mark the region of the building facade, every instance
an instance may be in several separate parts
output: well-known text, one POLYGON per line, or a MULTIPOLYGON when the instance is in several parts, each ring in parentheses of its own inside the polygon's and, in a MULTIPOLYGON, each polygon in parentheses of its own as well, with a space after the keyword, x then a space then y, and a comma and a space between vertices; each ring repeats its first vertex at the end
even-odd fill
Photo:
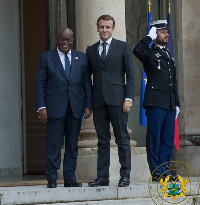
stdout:
MULTIPOLYGON (((116 29, 114 33, 114 37, 129 42, 133 49, 140 39, 146 35, 148 4, 148 0, 41 0, 28 1, 22 0, 0 0, 0 41, 1 45, 0 52, 0 94, 1 98, 0 103, 0 176, 9 176, 36 173, 44 173, 46 164, 45 153, 45 148, 46 126, 38 120, 35 108, 34 99, 34 87, 38 61, 40 53, 55 47, 55 38, 57 29, 61 27, 70 27, 74 31, 75 37, 75 49, 85 52, 86 47, 98 41, 99 37, 96 31, 96 21, 99 16, 103 14, 110 14, 116 19, 116 29)), ((177 62, 178 81, 181 105, 181 111, 179 117, 180 142, 181 146, 180 151, 175 153, 175 159, 191 164, 200 176, 200 171, 197 166, 199 159, 198 155, 200 152, 199 146, 200 127, 199 129, 200 113, 199 99, 200 85, 200 72, 198 72, 200 44, 199 39, 200 28, 199 24, 199 15, 200 2, 193 0, 175 0, 171 2, 171 19, 174 47, 175 58, 177 62)), ((129 127, 132 131, 131 138, 137 142, 138 146, 145 147, 145 142, 146 128, 139 125, 139 108, 140 88, 142 72, 142 66, 140 62, 134 58, 136 74, 136 96, 134 104, 129 116, 129 127)), ((151 0, 151 8, 153 20, 167 18, 168 2, 164 0, 151 0)), ((82 135, 89 132, 94 133, 92 118, 83 122, 82 135)))

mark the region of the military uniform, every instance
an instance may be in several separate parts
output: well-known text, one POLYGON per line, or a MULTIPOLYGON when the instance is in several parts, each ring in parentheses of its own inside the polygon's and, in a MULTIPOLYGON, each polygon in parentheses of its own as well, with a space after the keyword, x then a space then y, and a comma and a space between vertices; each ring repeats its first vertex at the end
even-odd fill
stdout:
POLYGON ((159 175, 169 175, 169 172, 165 172, 166 169, 158 168, 161 164, 170 161, 171 156, 174 142, 174 131, 176 110, 176 106, 180 106, 177 87, 175 62, 173 56, 167 51, 162 50, 159 46, 154 44, 150 48, 149 45, 153 39, 151 37, 147 36, 140 41, 136 46, 133 51, 134 55, 143 63, 144 69, 147 76, 147 82, 144 97, 143 106, 146 110, 147 120, 147 141, 146 139, 147 158, 148 162, 151 173, 159 175), (154 173, 155 168, 156 172, 154 173))

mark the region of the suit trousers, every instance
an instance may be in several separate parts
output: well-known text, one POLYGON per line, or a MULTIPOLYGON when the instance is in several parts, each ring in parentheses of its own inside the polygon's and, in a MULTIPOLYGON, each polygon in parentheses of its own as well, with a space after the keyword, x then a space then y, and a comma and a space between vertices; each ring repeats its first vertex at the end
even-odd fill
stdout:
POLYGON ((115 141, 118 146, 118 149, 119 161, 121 165, 120 171, 120 175, 121 177, 125 176, 130 178, 131 164, 131 156, 130 141, 130 137, 127 130, 127 126, 128 114, 127 112, 123 112, 123 108, 120 106, 121 107, 115 106, 111 106, 104 104, 104 106, 94 108, 94 120, 95 128, 97 132, 98 140, 98 149, 97 172, 97 176, 100 177, 109 177, 110 155, 110 142, 111 138, 110 127, 110 121, 112 125, 115 137, 115 141))
POLYGON ((79 133, 80 133, 82 119, 80 118, 75 118, 73 115, 71 108, 70 101, 68 104, 67 110, 63 118, 50 118, 48 119, 47 128, 46 151, 47 162, 46 177, 48 181, 55 180, 57 180, 58 175, 57 173, 57 169, 58 171, 60 167, 61 157, 61 149, 63 140, 63 136, 65 136, 64 140, 65 147, 65 151, 63 163, 63 172, 64 180, 69 179, 75 179, 75 173, 77 161, 78 148, 77 146, 79 133))
POLYGON ((174 141, 175 119, 175 111, 163 109, 155 107, 149 107, 146 109, 147 119, 147 130, 146 143, 147 159, 149 166, 149 167, 151 174, 156 175, 164 175, 166 176, 170 174, 170 159, 172 155, 174 141))

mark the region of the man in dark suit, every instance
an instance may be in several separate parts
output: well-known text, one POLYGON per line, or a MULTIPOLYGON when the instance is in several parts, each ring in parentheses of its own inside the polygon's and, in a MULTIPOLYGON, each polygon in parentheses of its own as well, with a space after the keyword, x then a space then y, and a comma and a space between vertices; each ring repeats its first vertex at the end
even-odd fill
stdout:
POLYGON ((172 152, 174 141, 175 118, 178 116, 180 104, 178 94, 175 62, 173 57, 165 47, 168 40, 168 26, 166 20, 160 20, 154 21, 150 24, 151 29, 148 36, 144 38, 138 43, 133 51, 135 55, 143 64, 147 77, 147 82, 144 97, 143 105, 146 110, 147 120, 147 135, 146 142, 147 158, 153 181, 159 181, 161 177, 163 178, 168 175, 170 175, 169 166, 170 157, 172 156, 172 152), (150 48, 149 45, 153 41, 155 42, 150 48))
POLYGON ((46 150, 47 162, 46 177, 48 182, 47 187, 52 188, 58 187, 56 181, 58 176, 57 171, 60 167, 61 153, 61 148, 63 136, 65 135, 65 151, 63 164, 64 186, 67 187, 79 187, 83 185, 77 182, 75 175, 78 149, 77 147, 78 137, 81 127, 82 118, 85 112, 85 119, 91 116, 92 100, 92 94, 91 73, 89 68, 86 54, 78 51, 72 50, 73 44, 73 33, 71 29, 67 28, 62 28, 58 30, 56 39, 57 43, 57 47, 53 50, 48 51, 41 54, 39 60, 37 77, 35 87, 35 95, 36 107, 38 112, 38 116, 44 124, 47 122, 47 129, 46 150))
POLYGON ((130 46, 128 43, 112 38, 112 34, 115 29, 115 19, 109 15, 101 15, 97 21, 97 30, 100 36, 100 41, 89 47, 87 49, 86 53, 88 57, 90 66, 93 76, 93 100, 94 122, 98 138, 98 151, 97 174, 97 178, 94 182, 90 182, 88 185, 92 187, 99 186, 108 186, 109 184, 110 147, 110 141, 111 137, 110 132, 110 122, 111 122, 118 147, 119 160, 121 165, 120 174, 121 177, 118 186, 129 186, 130 181, 131 161, 130 138, 127 129, 128 112, 131 108, 134 97, 134 75, 133 58, 130 46))

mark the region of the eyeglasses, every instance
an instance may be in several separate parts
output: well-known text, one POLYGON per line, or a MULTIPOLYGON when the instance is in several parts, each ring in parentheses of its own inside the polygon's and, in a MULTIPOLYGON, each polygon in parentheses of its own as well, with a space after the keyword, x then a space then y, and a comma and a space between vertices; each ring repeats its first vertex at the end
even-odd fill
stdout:
POLYGON ((73 41, 73 38, 59 38, 60 43, 61 42, 66 42, 64 41, 68 42, 68 43, 73 41))

